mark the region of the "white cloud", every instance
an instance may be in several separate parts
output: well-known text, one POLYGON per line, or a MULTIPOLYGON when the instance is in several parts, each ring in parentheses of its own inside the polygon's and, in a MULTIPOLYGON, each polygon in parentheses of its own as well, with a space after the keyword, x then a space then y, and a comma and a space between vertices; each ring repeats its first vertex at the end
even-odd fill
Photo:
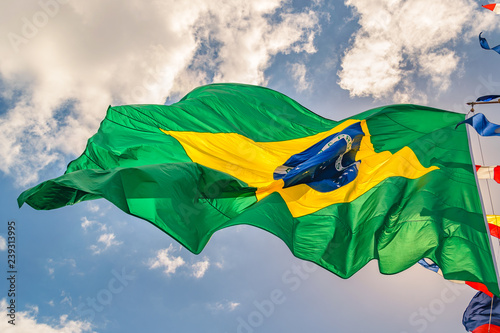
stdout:
POLYGON ((229 302, 228 305, 229 312, 230 311, 232 311, 236 309, 240 304, 240 303, 233 302, 229 302))
POLYGON ((66 293, 63 289, 60 296, 64 298, 59 302, 62 304, 67 303, 68 305, 68 306, 72 307, 72 297, 70 295, 66 295, 66 293))
POLYGON ((92 244, 90 247, 94 254, 99 254, 113 246, 117 246, 122 244, 122 242, 116 240, 116 236, 113 232, 108 232, 108 227, 104 224, 93 220, 89 220, 86 216, 81 218, 82 224, 81 222, 81 226, 86 232, 90 228, 103 232, 97 239, 98 244, 92 244))
POLYGON ((209 259, 205 257, 202 261, 197 262, 191 265, 192 271, 192 276, 199 279, 200 278, 202 278, 208 269, 210 265, 209 259))
POLYGON ((117 246, 122 244, 123 242, 115 240, 116 237, 114 233, 104 233, 99 236, 97 240, 99 244, 94 244, 90 246, 90 248, 93 252, 95 254, 99 254, 113 246, 117 246))
POLYGON ((96 221, 88 220, 87 217, 82 217, 81 220, 82 221, 81 226, 86 232, 88 228, 97 223, 96 221))
POLYGON ((294 83, 295 88, 297 92, 300 92, 311 89, 312 85, 311 84, 307 79, 306 77, 307 71, 305 64, 301 63, 296 63, 289 65, 289 66, 292 76, 294 83))
POLYGON ((207 308, 214 314, 222 312, 230 312, 235 310, 240 304, 240 303, 225 300, 220 302, 212 303, 207 304, 207 308))
POLYGON ((65 266, 69 266, 73 269, 72 271, 74 272, 76 268, 77 264, 75 259, 64 259, 57 261, 53 259, 49 258, 48 263, 46 267, 48 271, 49 276, 54 279, 55 270, 56 266, 58 269, 65 266))
POLYGON ((419 57, 418 62, 422 74, 429 77, 433 86, 438 88, 439 90, 446 91, 451 84, 450 75, 458 68, 459 58, 454 52, 447 49, 443 49, 438 52, 425 54, 419 57))
POLYGON ((104 244, 106 249, 110 247, 122 244, 122 242, 116 241, 115 238, 116 238, 114 234, 113 233, 109 233, 107 234, 103 234, 99 237, 98 242, 100 242, 104 244))
POLYGON ((91 323, 85 321, 73 320, 69 320, 67 315, 60 316, 57 324, 45 323, 39 322, 37 317, 38 313, 38 306, 32 306, 26 311, 17 311, 16 313, 15 326, 8 323, 9 317, 8 318, 7 308, 8 304, 5 298, 0 301, 0 316, 3 320, 0 320, 0 331, 6 333, 30 333, 34 332, 41 333, 77 333, 92 332, 92 328, 91 323))
POLYGON ((150 269, 163 268, 166 275, 174 274, 178 268, 184 265, 185 261, 180 256, 176 257, 170 254, 175 251, 171 243, 168 248, 164 249, 158 251, 156 257, 149 260, 148 265, 150 269))
POLYGON ((39 307, 35 305, 26 305, 27 311, 32 313, 34 314, 38 314, 39 310, 39 307))
POLYGON ((99 205, 92 202, 87 202, 87 206, 89 211, 93 213, 97 213, 100 209, 100 206, 99 205))
POLYGON ((7 249, 7 245, 6 240, 4 237, 0 236, 0 251, 5 251, 7 249))
POLYGON ((29 0, 16 3, 0 2, 1 21, 0 35, 11 37, 0 39, 0 83, 2 95, 12 107, 0 116, 0 170, 17 178, 19 186, 38 181, 38 172, 50 165, 62 169, 66 161, 62 158, 65 154, 80 155, 87 140, 96 130, 109 104, 136 103, 164 103, 166 97, 185 93, 199 85, 214 81, 228 81, 261 84, 267 83, 263 72, 270 66, 274 55, 302 52, 315 53, 314 40, 318 30, 318 14, 311 9, 297 14, 291 10, 291 0, 220 1, 200 0, 131 1, 109 0, 104 4, 97 0, 79 1, 53 0, 65 3, 44 11, 38 0, 29 0))
POLYGON ((427 98, 423 88, 417 88, 417 81, 423 79, 427 81, 430 87, 445 92, 449 87, 453 74, 459 70, 461 58, 453 49, 453 44, 459 40, 473 40, 481 30, 496 27, 496 18, 485 11, 472 0, 444 0, 440 1, 428 0, 346 0, 345 4, 352 7, 359 18, 360 29, 355 33, 352 45, 346 52, 342 60, 342 69, 339 73, 339 83, 342 88, 349 90, 351 96, 369 96, 379 99, 391 98, 395 102, 414 102, 425 103, 427 98))
POLYGON ((99 231, 105 232, 109 229, 108 228, 105 224, 92 220, 90 220, 86 217, 82 217, 81 220, 82 221, 81 226, 84 230, 85 231, 90 228, 96 226, 99 231))
POLYGON ((211 264, 209 259, 205 256, 202 260, 186 266, 186 262, 184 260, 181 256, 175 256, 174 254, 176 251, 171 243, 168 248, 164 249, 158 251, 156 257, 149 260, 147 264, 150 269, 162 268, 166 275, 170 275, 176 273, 178 268, 182 267, 186 267, 189 271, 189 275, 197 279, 199 279, 203 277, 207 271, 211 264))
POLYGON ((68 296, 66 296, 59 302, 62 304, 67 303, 69 307, 70 306, 71 308, 72 304, 72 298, 68 296))

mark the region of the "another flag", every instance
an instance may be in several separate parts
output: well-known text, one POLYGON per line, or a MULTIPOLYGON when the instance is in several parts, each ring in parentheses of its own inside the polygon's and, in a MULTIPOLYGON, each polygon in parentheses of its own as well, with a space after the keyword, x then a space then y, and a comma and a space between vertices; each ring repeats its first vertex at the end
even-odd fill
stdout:
POLYGON ((482 96, 478 98, 477 98, 476 102, 485 102, 500 98, 500 95, 485 95, 487 96, 482 96))
POLYGON ((489 122, 487 118, 482 113, 478 113, 473 116, 466 119, 457 124, 457 129, 459 125, 466 123, 470 125, 482 136, 500 136, 500 125, 489 122))
POLYGON ((492 179, 496 181, 498 183, 500 183, 500 166, 482 166, 476 165, 476 172, 479 179, 492 179))
POLYGON ((482 37, 481 38, 482 31, 479 35, 479 39, 480 45, 483 49, 490 50, 492 50, 500 54, 500 45, 498 45, 492 48, 490 48, 488 43, 486 39, 482 37))
POLYGON ((473 329, 472 333, 500 333, 500 326, 487 324, 485 324, 478 327, 474 330, 473 329))
POLYGON ((500 299, 495 296, 491 297, 479 291, 472 299, 464 313, 462 322, 468 332, 481 333, 500 333, 500 299))
POLYGON ((497 14, 499 14, 500 12, 500 5, 495 3, 491 4, 483 5, 481 6, 492 11, 497 14))
POLYGON ((464 115, 416 105, 399 105, 376 108, 340 121, 334 121, 318 116, 286 96, 267 88, 235 84, 215 84, 198 88, 173 105, 137 105, 110 107, 97 134, 89 139, 85 152, 69 165, 65 175, 44 182, 22 193, 18 199, 20 206, 25 202, 37 209, 53 209, 87 200, 105 198, 124 211, 149 221, 195 253, 200 253, 214 232, 233 225, 248 224, 269 231, 283 240, 296 257, 314 262, 344 278, 348 278, 373 259, 378 259, 380 272, 387 274, 397 273, 412 266, 424 256, 439 264, 446 279, 481 282, 498 295, 499 288, 470 155, 465 128, 454 129, 455 125, 464 119, 464 115))
POLYGON ((488 225, 490 232, 491 236, 498 238, 500 238, 500 216, 490 215, 488 215, 487 218, 488 225))
POLYGON ((436 273, 441 274, 439 266, 433 262, 427 259, 424 258, 418 261, 418 263, 423 267, 436 273))
MULTIPOLYGON (((490 296, 494 296, 493 295, 487 288, 484 284, 476 282, 466 281, 452 280, 452 282, 457 283, 466 284, 472 288, 476 290, 481 291, 490 296)), ((424 258, 417 262, 421 265, 421 266, 438 274, 442 276, 443 275, 441 270, 438 265, 431 260, 426 258, 424 258)), ((489 224, 491 229, 492 224, 489 224)), ((489 221, 489 216, 488 219, 489 221)))

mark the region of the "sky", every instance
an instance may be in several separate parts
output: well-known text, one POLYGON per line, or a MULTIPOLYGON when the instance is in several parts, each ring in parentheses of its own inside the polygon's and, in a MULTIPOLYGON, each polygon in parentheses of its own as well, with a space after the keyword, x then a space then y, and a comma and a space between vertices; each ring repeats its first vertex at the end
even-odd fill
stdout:
MULTIPOLYGON (((486 1, 458 0, 347 0, 343 1, 239 0, 140 0, 28 0, 0 2, 0 135, 0 331, 20 333, 211 332, 263 333, 272 332, 369 332, 409 333, 466 332, 461 323, 462 314, 475 292, 470 288, 451 283, 418 266, 395 275, 381 275, 374 260, 347 281, 310 263, 294 258, 281 240, 261 230, 247 226, 232 227, 216 233, 201 254, 195 256, 150 224, 126 214, 102 199, 51 211, 36 211, 27 205, 19 209, 16 200, 21 191, 42 181, 62 175, 68 163, 81 154, 88 138, 96 132, 108 106, 137 103, 172 104, 197 86, 215 82, 238 82, 265 86, 280 91, 323 117, 339 120, 374 107, 396 103, 415 103, 467 114, 469 108, 465 103, 486 94, 500 94, 499 55, 479 47, 478 36, 481 30, 492 46, 500 44, 500 17, 481 7, 486 1), (16 242, 16 326, 7 323, 8 282, 6 242, 10 220, 15 222, 16 242)), ((474 156, 479 165, 500 165, 497 139, 472 137, 474 156)), ((487 212, 493 214, 500 189, 482 180, 481 189, 487 212)), ((500 124, 500 114, 494 106, 475 106, 492 121, 500 124)))

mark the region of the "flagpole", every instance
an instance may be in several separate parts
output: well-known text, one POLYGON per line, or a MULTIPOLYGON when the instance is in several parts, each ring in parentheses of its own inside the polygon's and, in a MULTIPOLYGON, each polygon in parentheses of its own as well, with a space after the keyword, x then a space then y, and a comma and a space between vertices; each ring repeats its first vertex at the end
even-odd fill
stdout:
POLYGON ((500 99, 495 101, 491 101, 475 102, 468 102, 467 105, 483 104, 489 104, 500 103, 500 99))
MULTIPOLYGON (((479 193, 480 202, 482 207, 484 220, 486 228, 487 233, 490 241, 490 248, 492 256, 493 262, 497 277, 497 284, 500 290, 500 255, 499 257, 500 249, 500 239, 495 239, 495 237, 491 236, 487 218, 487 214, 481 191, 479 179, 476 170, 474 173, 476 179, 476 183, 479 193)), ((500 104, 500 98, 495 101, 473 102, 466 103, 467 105, 471 105, 471 109, 469 113, 467 113, 466 118, 469 118, 469 115, 474 113, 474 104, 500 104)), ((474 166, 476 165, 474 155, 472 149, 472 141, 470 129, 466 125, 466 131, 469 144, 470 155, 474 166)), ((495 214, 495 213, 488 182, 486 184, 488 191, 489 200, 491 205, 492 213, 495 214)), ((480 151, 481 158, 484 163, 484 157, 482 153, 481 141, 478 135, 478 143, 480 151)))
POLYGON ((465 104, 472 106, 471 111, 472 112, 474 112, 474 105, 485 104, 498 104, 500 103, 500 99, 493 101, 473 102, 469 102, 465 104))

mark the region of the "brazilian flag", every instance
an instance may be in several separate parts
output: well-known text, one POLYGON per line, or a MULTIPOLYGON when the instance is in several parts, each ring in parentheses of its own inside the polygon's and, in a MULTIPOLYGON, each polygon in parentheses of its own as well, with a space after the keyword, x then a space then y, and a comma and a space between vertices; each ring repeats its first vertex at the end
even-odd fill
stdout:
POLYGON ((83 154, 69 164, 65 175, 44 182, 22 193, 18 199, 19 206, 25 202, 36 209, 53 209, 87 200, 105 198, 127 213, 149 221, 194 253, 200 253, 215 231, 234 225, 247 224, 264 229, 283 240, 296 257, 314 262, 343 278, 348 278, 373 259, 378 259, 380 271, 385 274, 394 274, 406 269, 425 257, 437 263, 447 279, 484 283, 495 294, 499 293, 498 284, 470 153, 465 127, 454 129, 464 119, 464 115, 417 105, 396 105, 377 108, 340 121, 334 121, 320 117, 286 96, 264 87, 234 84, 212 84, 195 89, 176 104, 168 105, 133 105, 110 107, 97 133, 90 138, 83 154))

